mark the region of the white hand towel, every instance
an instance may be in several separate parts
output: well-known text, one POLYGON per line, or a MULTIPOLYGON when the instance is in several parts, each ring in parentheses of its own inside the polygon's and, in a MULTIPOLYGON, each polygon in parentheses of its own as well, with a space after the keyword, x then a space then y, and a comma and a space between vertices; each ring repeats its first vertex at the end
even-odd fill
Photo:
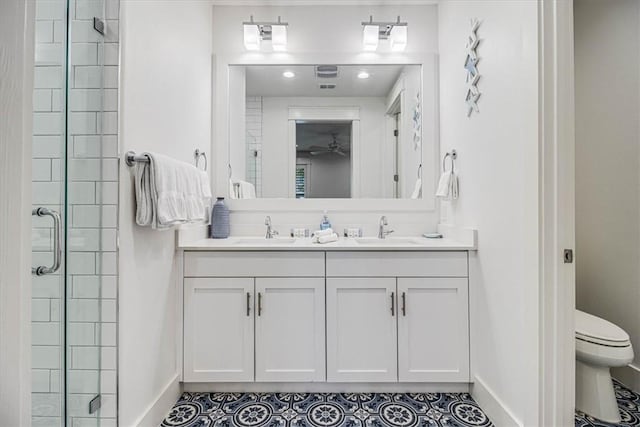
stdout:
POLYGON ((318 237, 317 243, 322 244, 338 241, 339 237, 336 233, 333 233, 329 235, 325 235, 318 237))
POLYGON ((439 182, 436 194, 436 197, 443 198, 448 198, 450 189, 451 177, 452 173, 449 171, 444 171, 441 176, 439 182))
POLYGON ((456 175, 453 171, 451 174, 450 195, 450 199, 454 200, 458 199, 459 193, 459 186, 457 174, 456 175))
POLYGON ((153 153, 141 153, 149 158, 149 163, 140 162, 136 164, 135 173, 135 190, 137 206, 136 215, 136 223, 142 226, 150 226, 155 229, 166 229, 179 224, 195 222, 206 222, 208 218, 208 204, 211 197, 208 175, 194 166, 165 156, 153 153))
POLYGON ((421 178, 418 178, 416 181, 414 188, 414 189, 411 195, 411 199, 418 199, 420 196, 421 192, 421 188, 422 182, 421 178))
POLYGON ((244 199, 255 199, 256 197, 255 188, 253 184, 249 182, 245 181, 239 181, 240 194, 239 198, 244 199))
POLYGON ((331 227, 327 229, 321 230, 317 230, 313 232, 313 236, 316 237, 327 236, 333 234, 334 232, 331 227))

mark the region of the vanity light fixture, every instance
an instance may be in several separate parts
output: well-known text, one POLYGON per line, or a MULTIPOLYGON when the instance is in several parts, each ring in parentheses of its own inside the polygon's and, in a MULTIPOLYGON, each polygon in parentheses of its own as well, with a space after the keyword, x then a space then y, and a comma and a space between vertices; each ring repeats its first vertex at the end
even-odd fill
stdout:
POLYGON ((407 43, 408 23, 400 21, 400 15, 395 22, 374 22, 371 15, 369 21, 362 22, 363 30, 363 47, 365 51, 375 51, 378 47, 379 40, 388 40, 392 51, 404 51, 407 43))
POLYGON ((273 51, 285 51, 287 44, 287 29, 288 23, 281 21, 280 15, 277 22, 255 22, 252 15, 249 22, 243 22, 244 38, 244 45, 247 50, 260 50, 261 46, 261 42, 266 40, 271 41, 273 51))
POLYGON ((370 75, 367 71, 360 71, 357 75, 358 78, 361 79, 367 79, 371 76, 370 75))
POLYGON ((295 73, 291 71, 288 70, 283 72, 283 77, 290 79, 291 78, 295 77, 295 73))

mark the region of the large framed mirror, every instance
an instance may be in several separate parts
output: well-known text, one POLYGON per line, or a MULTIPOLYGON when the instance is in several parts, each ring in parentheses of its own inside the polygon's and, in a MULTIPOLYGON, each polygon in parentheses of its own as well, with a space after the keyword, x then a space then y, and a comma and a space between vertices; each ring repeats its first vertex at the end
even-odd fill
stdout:
MULTIPOLYGON (((229 198, 234 199, 413 199, 432 198, 432 175, 434 171, 431 136, 436 130, 424 126, 425 99, 423 64, 355 64, 339 65, 329 64, 299 65, 275 64, 260 65, 250 64, 228 65, 228 142, 229 198), (425 132, 428 142, 425 150, 425 132)), ((434 99, 426 99, 427 110, 433 110, 434 99)), ((427 90, 428 96, 434 97, 433 91, 427 90)))

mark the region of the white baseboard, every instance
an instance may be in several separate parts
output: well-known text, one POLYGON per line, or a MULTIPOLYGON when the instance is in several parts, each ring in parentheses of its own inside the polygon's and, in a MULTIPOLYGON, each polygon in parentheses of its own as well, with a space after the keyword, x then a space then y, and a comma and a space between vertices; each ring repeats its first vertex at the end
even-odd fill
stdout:
POLYGON ((469 383, 328 383, 324 382, 306 383, 264 383, 254 382, 232 383, 210 382, 208 383, 183 383, 183 390, 187 392, 299 392, 325 392, 329 393, 350 392, 414 392, 418 393, 441 392, 446 393, 469 392, 469 383))
POLYGON ((134 424, 135 426, 142 427, 156 427, 160 425, 168 413, 175 404, 182 392, 178 374, 177 372, 158 395, 153 403, 147 408, 143 414, 134 424))
POLYGON ((475 381, 471 387, 471 395, 491 420, 496 427, 522 427, 523 423, 518 420, 507 407, 486 384, 482 379, 475 375, 475 381))

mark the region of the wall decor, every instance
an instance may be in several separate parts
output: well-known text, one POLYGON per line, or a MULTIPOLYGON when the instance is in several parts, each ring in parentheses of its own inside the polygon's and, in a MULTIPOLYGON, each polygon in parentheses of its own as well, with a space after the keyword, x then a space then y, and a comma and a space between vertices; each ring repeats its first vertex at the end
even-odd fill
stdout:
POLYGON ((466 73, 466 78, 467 88, 465 97, 465 101, 467 108, 467 116, 470 117, 475 110, 476 114, 479 110, 477 103, 481 95, 477 85, 480 78, 480 74, 477 68, 479 60, 476 49, 480 42, 480 40, 477 35, 477 30, 480 25, 480 21, 475 18, 471 20, 471 32, 466 44, 466 56, 464 66, 466 73))

